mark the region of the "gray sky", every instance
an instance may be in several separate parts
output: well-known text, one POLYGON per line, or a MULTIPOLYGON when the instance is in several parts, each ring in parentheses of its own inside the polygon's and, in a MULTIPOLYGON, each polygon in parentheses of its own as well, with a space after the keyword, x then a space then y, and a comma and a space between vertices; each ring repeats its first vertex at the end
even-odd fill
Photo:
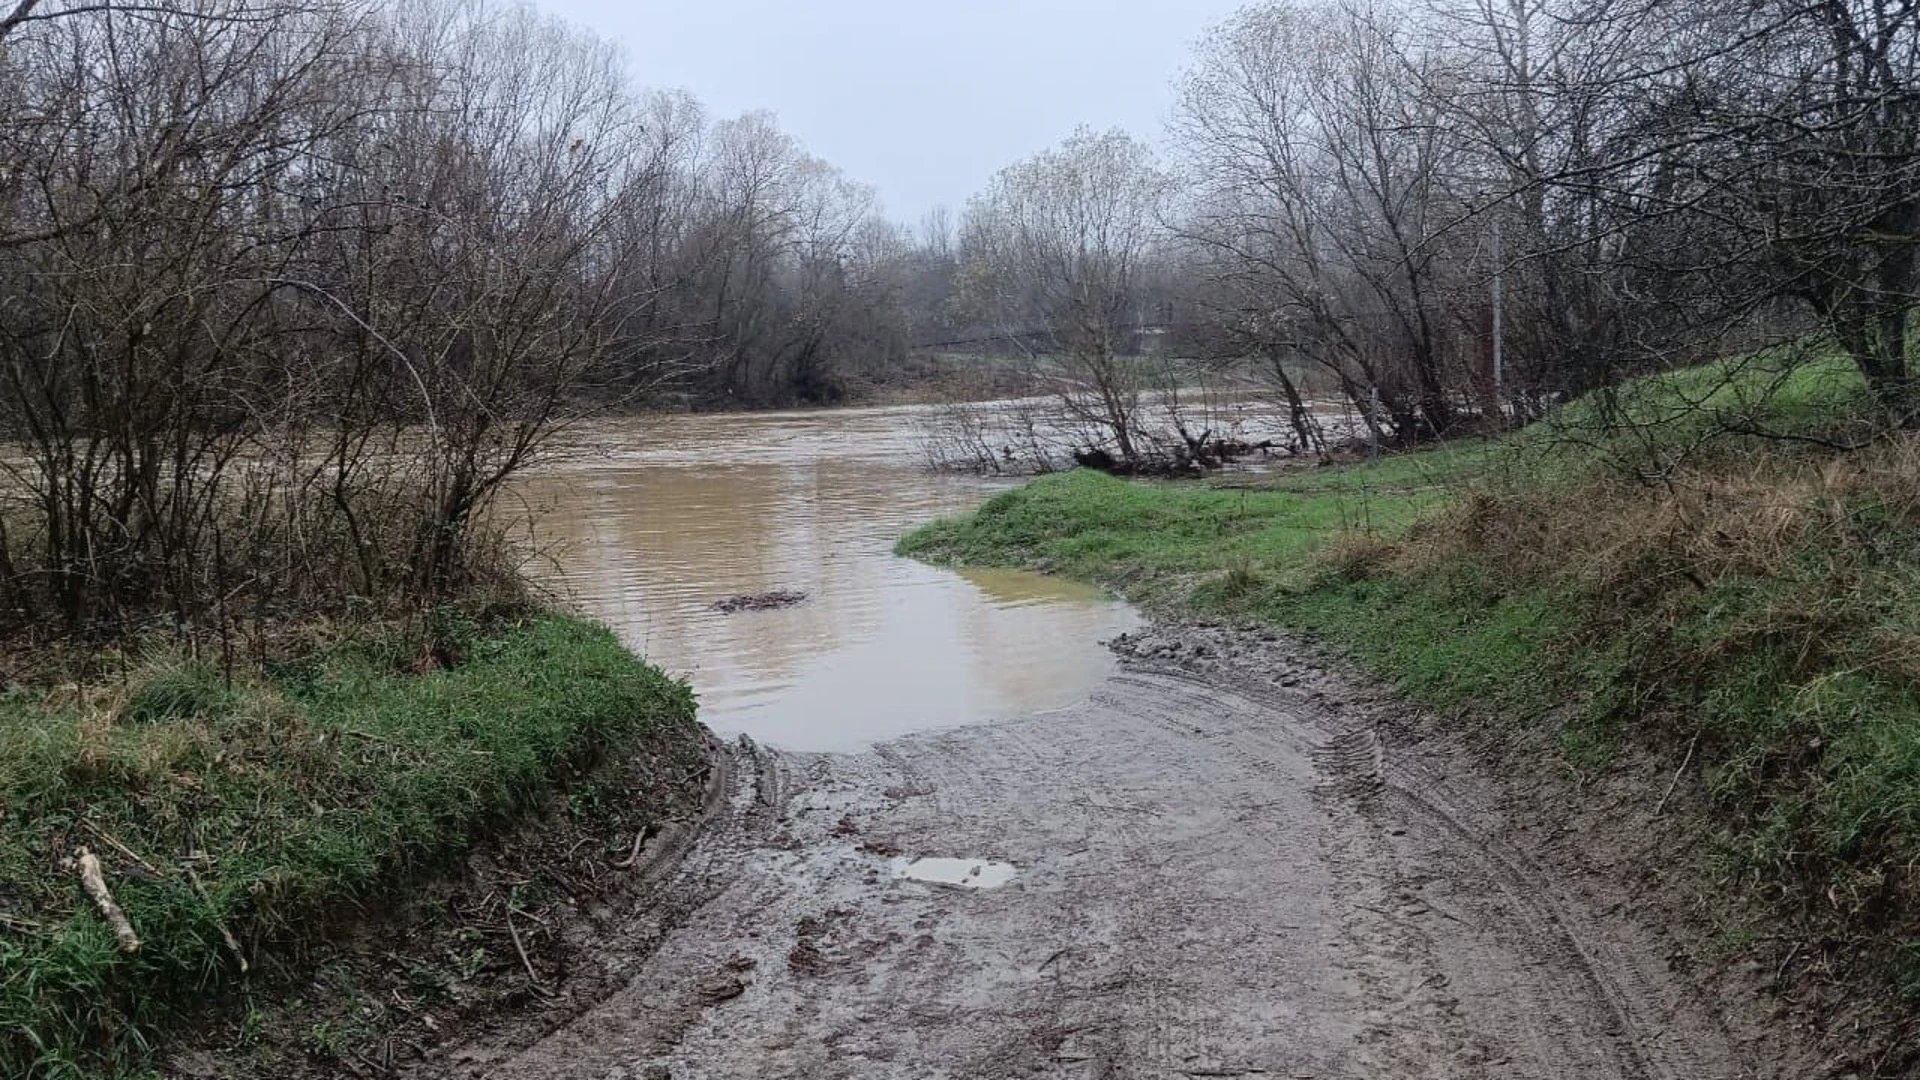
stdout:
POLYGON ((649 85, 688 88, 718 117, 765 107, 812 152, 879 190, 889 216, 910 224, 939 202, 958 210, 998 169, 1065 137, 1077 123, 1125 129, 1155 140, 1172 101, 1171 85, 1195 37, 1239 8, 1245 0, 956 0, 941 4, 910 0, 536 0, 543 8, 623 44, 635 79, 649 85))

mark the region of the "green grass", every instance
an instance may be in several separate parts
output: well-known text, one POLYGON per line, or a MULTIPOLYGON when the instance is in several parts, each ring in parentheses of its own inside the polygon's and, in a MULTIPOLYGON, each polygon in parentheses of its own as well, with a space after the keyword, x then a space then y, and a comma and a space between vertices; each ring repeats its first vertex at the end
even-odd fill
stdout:
POLYGON ((1546 464, 1582 467, 1597 461, 1619 468, 1657 472, 1702 451, 1726 451, 1730 446, 1766 450, 1766 435, 1819 438, 1842 444, 1869 439, 1881 420, 1868 395, 1864 381, 1850 361, 1827 352, 1800 348, 1781 348, 1637 380, 1573 401, 1514 439, 1516 445, 1573 451, 1548 455, 1546 464))
POLYGON ((1328 636, 1432 703, 1452 705, 1468 699, 1509 697, 1522 687, 1506 682, 1541 642, 1564 628, 1549 595, 1497 598, 1480 590, 1465 569, 1446 580, 1401 581, 1348 574, 1330 556, 1363 563, 1422 521, 1454 504, 1463 488, 1492 481, 1508 448, 1473 443, 1361 465, 1288 475, 1249 490, 1191 483, 1127 481, 1086 470, 1044 477, 992 499, 968 516, 933 523, 904 537, 897 551, 933 562, 1035 568, 1112 586, 1151 609, 1269 622, 1328 636))
POLYGON ((607 629, 558 615, 531 615, 483 627, 455 616, 439 618, 437 640, 459 655, 453 668, 417 674, 419 650, 399 639, 334 645, 298 662, 243 674, 230 686, 213 667, 182 660, 144 662, 130 675, 97 685, 9 690, 0 700, 0 917, 0 1075, 38 1078, 115 1075, 142 1069, 165 1034, 232 999, 243 981, 222 931, 233 933, 258 968, 298 970, 332 926, 363 905, 381 905, 395 886, 452 863, 476 840, 541 808, 558 787, 650 731, 695 729, 689 688, 630 655, 607 629), (104 859, 111 888, 144 942, 137 954, 123 954, 64 861, 84 845, 104 859))
POLYGON ((1551 726, 1576 765, 1595 767, 1626 739, 1678 760, 1690 750, 1720 839, 1709 867, 1731 897, 1760 901, 1802 929, 1804 962, 1865 973, 1920 1003, 1920 591, 1920 439, 1883 433, 1862 450, 1839 450, 1830 441, 1863 442, 1877 422, 1851 369, 1832 360, 1789 366, 1756 360, 1677 373, 1624 387, 1609 405, 1579 400, 1548 421, 1508 438, 1280 478, 1253 492, 1207 483, 1130 482, 1086 472, 1044 478, 905 537, 898 550, 927 560, 1040 568, 1112 586, 1155 610, 1283 625, 1330 642, 1423 702, 1517 733, 1551 726))
POLYGON ((1490 483, 1514 466, 1516 447, 1478 441, 1359 465, 1288 474, 1248 487, 1161 481, 1126 481, 1088 470, 1046 476, 990 500, 972 514, 929 524, 902 539, 898 552, 936 562, 1036 568, 1114 587, 1148 608, 1274 623, 1326 635, 1430 701, 1445 705, 1479 697, 1509 698, 1521 685, 1505 685, 1515 662, 1562 628, 1550 596, 1529 595, 1506 601, 1478 590, 1469 571, 1413 583, 1346 573, 1383 551, 1419 523, 1455 504, 1462 491, 1490 483))
POLYGON ((1161 482, 1128 482, 1085 469, 1043 477, 1018 490, 999 495, 966 517, 937 522, 909 534, 899 545, 900 554, 968 564, 1024 566, 1107 583, 1127 582, 1152 591, 1147 601, 1194 584, 1199 577, 1255 564, 1294 580, 1309 566, 1305 556, 1333 537, 1357 531, 1402 531, 1423 513, 1448 501, 1451 486, 1490 467, 1491 449, 1480 443, 1424 454, 1389 458, 1365 469, 1333 469, 1290 476, 1271 485, 1241 488, 1161 482))

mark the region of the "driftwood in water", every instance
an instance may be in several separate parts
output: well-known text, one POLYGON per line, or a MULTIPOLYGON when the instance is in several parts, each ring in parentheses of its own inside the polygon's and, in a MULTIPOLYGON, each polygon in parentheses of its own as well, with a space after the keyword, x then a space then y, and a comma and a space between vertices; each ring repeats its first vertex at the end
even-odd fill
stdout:
POLYGON ((712 610, 727 614, 749 611, 758 611, 789 607, 805 602, 809 595, 803 591, 775 590, 766 593, 737 595, 714 602, 711 606, 712 610))
POLYGON ((1074 462, 1079 466, 1117 474, 1123 463, 1105 450, 1097 447, 1092 447, 1084 450, 1076 449, 1073 453, 1074 462))
MULTIPOLYGON (((1118 457, 1100 446, 1073 450, 1073 458, 1077 465, 1119 476, 1155 476, 1166 477, 1194 475, 1218 469, 1236 459, 1258 452, 1266 454, 1278 446, 1271 438, 1257 443, 1213 436, 1208 432, 1196 437, 1182 433, 1182 442, 1169 453, 1158 452, 1136 456, 1130 459, 1118 457)), ((1291 448, 1279 447, 1291 453, 1291 448)))

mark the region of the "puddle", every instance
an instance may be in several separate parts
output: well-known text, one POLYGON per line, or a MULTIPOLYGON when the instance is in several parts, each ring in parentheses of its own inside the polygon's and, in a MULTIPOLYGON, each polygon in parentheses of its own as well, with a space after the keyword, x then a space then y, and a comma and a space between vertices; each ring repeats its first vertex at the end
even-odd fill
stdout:
POLYGON ((999 887, 1011 881, 1016 873, 1016 867, 1011 864, 972 859, 927 857, 912 859, 897 857, 891 860, 891 872, 894 879, 904 879, 982 889, 999 887))

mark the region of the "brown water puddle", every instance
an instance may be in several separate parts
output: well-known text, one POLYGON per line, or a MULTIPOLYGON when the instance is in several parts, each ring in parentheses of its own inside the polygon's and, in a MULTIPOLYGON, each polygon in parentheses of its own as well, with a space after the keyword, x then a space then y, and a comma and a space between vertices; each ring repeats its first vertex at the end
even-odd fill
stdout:
POLYGON ((536 534, 549 551, 548 579, 655 662, 690 678, 700 696, 702 719, 716 730, 799 750, 848 750, 906 732, 1062 707, 1078 701, 1111 670, 1115 661, 1100 642, 1139 623, 1136 613, 1093 589, 1033 574, 1004 571, 950 571, 895 557, 890 548, 904 531, 927 520, 975 506, 1004 485, 967 477, 931 475, 919 468, 912 437, 913 408, 645 419, 588 432, 591 454, 530 480, 521 493, 544 510, 536 534), (806 592, 807 602, 773 610, 720 613, 712 605, 725 597, 786 589, 806 592))

